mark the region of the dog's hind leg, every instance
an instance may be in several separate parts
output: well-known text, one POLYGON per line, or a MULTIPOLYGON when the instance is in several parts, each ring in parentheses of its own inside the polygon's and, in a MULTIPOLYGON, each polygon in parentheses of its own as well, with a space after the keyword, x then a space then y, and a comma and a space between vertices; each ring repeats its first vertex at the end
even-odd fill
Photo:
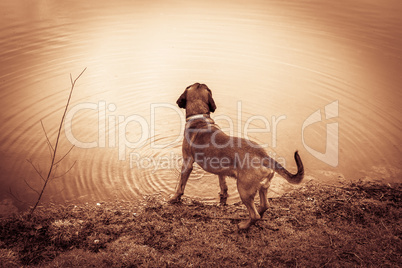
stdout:
POLYGON ((181 197, 184 193, 184 190, 189 177, 193 169, 194 158, 187 158, 185 159, 183 159, 182 171, 181 172, 180 181, 175 194, 174 195, 169 201, 171 203, 175 203, 179 202, 181 197))
POLYGON ((262 187, 259 190, 260 201, 260 205, 258 209, 258 212, 261 217, 263 216, 264 212, 268 209, 269 205, 267 197, 267 192, 268 188, 262 187))
POLYGON ((257 210, 254 202, 254 198, 258 189, 255 186, 255 184, 250 186, 249 182, 243 183, 238 178, 237 183, 238 191, 241 199, 244 204, 247 208, 249 213, 250 219, 246 221, 242 222, 238 225, 239 229, 247 229, 252 225, 258 220, 261 218, 257 210))
POLYGON ((271 172, 264 180, 262 183, 260 190, 259 188, 260 206, 258 210, 259 215, 262 217, 264 213, 268 208, 269 207, 269 203, 267 197, 267 192, 270 185, 271 179, 273 178, 274 174, 274 172, 271 172))
POLYGON ((220 188, 221 190, 219 194, 220 196, 220 204, 222 205, 226 205, 226 203, 228 196, 228 188, 226 182, 226 177, 222 175, 219 175, 219 180, 220 188))

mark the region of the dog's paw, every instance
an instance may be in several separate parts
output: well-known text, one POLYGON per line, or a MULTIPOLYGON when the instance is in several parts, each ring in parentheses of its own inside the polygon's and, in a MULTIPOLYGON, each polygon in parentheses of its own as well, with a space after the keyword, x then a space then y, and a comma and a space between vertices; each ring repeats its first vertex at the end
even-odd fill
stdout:
POLYGON ((250 220, 243 221, 238 224, 238 227, 239 231, 245 231, 249 229, 251 225, 252 226, 253 225, 258 221, 256 220, 248 219, 250 220))
POLYGON ((179 197, 175 196, 171 198, 168 202, 168 203, 173 204, 181 203, 181 198, 179 197))
POLYGON ((250 225, 251 227, 251 220, 246 220, 248 221, 243 221, 238 224, 238 227, 240 231, 246 230, 249 229, 250 225))
POLYGON ((220 199, 220 204, 221 206, 225 206, 227 203, 228 195, 227 193, 221 194, 223 193, 219 193, 220 199))

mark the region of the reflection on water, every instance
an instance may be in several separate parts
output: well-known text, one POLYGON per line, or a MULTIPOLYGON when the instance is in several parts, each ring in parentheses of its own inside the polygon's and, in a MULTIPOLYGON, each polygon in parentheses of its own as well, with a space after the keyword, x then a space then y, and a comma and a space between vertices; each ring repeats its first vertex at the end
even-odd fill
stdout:
MULTIPOLYGON (((250 138, 269 145, 268 152, 294 167, 292 156, 295 149, 299 150, 308 175, 321 179, 336 179, 340 176, 353 180, 367 176, 391 181, 400 179, 401 137, 401 92, 402 38, 400 34, 402 5, 396 1, 356 1, 352 3, 311 1, 249 1, 245 4, 238 1, 215 2, 211 1, 134 2, 122 1, 97 1, 95 5, 85 1, 52 2, 2 1, 0 20, 0 121, 0 182, 3 189, 0 198, 11 198, 6 192, 10 189, 23 200, 35 199, 35 193, 29 189, 24 180, 38 187, 40 180, 26 159, 32 160, 43 173, 49 165, 49 151, 39 122, 42 118, 50 139, 54 140, 69 88, 69 72, 76 76, 85 66, 88 70, 79 81, 73 95, 71 108, 81 107, 71 119, 71 132, 76 139, 95 148, 75 148, 58 168, 57 174, 62 174, 77 160, 75 167, 62 178, 55 178, 47 192, 46 199, 58 202, 137 198, 143 194, 173 193, 178 179, 180 168, 182 117, 171 107, 187 85, 197 82, 206 83, 212 90, 218 109, 214 115, 222 126, 235 135, 244 134, 244 129, 265 128, 265 132, 248 131, 250 138), (314 156, 313 151, 323 154, 334 145, 335 139, 327 145, 327 127, 336 122, 338 127, 337 167, 333 167, 314 156), (325 106, 337 101, 338 105, 336 117, 325 117, 325 106), (303 123, 318 110, 319 120, 302 130, 303 123), (133 149, 128 147, 136 143, 143 145, 133 149), (251 120, 256 115, 267 120, 251 120)), ((206 200, 217 200, 218 180, 196 168, 186 190, 186 194, 206 200)), ((287 186, 277 177, 271 193, 279 193, 287 186)), ((63 134, 60 151, 67 151, 72 142, 63 134)), ((232 202, 238 199, 234 181, 229 185, 232 202)))

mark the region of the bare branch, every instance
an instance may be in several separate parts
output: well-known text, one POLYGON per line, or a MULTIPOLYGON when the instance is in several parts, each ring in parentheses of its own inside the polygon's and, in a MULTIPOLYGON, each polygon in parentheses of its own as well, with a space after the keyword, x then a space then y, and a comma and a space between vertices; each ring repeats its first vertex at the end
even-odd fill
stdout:
POLYGON ((36 172, 41 178, 44 182, 45 180, 41 173, 32 162, 30 159, 26 159, 27 161, 28 162, 29 162, 36 172))
POLYGON ((61 175, 55 176, 52 178, 54 179, 62 177, 68 173, 73 168, 77 161, 74 161, 74 162, 70 168, 65 172, 61 175))
POLYGON ((61 160, 60 158, 56 163, 53 164, 55 165, 59 164, 72 150, 75 146, 74 144, 67 152, 62 158, 61 156, 61 160))
POLYGON ((40 194, 39 191, 38 191, 35 189, 24 179, 25 184, 33 191, 35 192, 39 195, 40 194))
POLYGON ((47 134, 47 133, 44 127, 42 120, 40 120, 41 125, 44 132, 45 136, 47 140, 47 142, 51 148, 54 153, 54 149, 53 146, 52 146, 47 134))
POLYGON ((49 181, 54 179, 56 175, 58 167, 60 166, 56 165, 55 166, 55 167, 52 173, 52 175, 50 179, 49 177, 49 181))
MULTIPOLYGON (((72 84, 74 86, 77 80, 80 78, 87 68, 84 68, 84 69, 77 77, 72 84)), ((71 78, 71 73, 70 76, 71 78)))
POLYGON ((72 76, 70 73, 71 86, 69 96, 67 102, 65 106, 64 112, 60 121, 56 141, 54 147, 53 154, 50 167, 43 186, 36 203, 35 204, 32 208, 30 214, 28 215, 32 216, 32 215, 39 203, 41 199, 48 182, 51 178, 53 169, 56 163, 56 164, 61 161, 55 162, 55 161, 57 151, 62 128, 64 121, 72 95, 75 85, 76 81, 80 78, 83 73, 85 72, 86 68, 78 75, 78 76, 73 82, 72 76))
POLYGON ((21 200, 20 201, 20 197, 19 199, 12 191, 10 186, 9 188, 9 191, 7 193, 16 200, 21 203, 26 204, 27 204, 27 203, 21 200))
POLYGON ((48 147, 50 159, 53 157, 53 149, 49 143, 47 141, 47 146, 48 144, 47 148, 48 147))

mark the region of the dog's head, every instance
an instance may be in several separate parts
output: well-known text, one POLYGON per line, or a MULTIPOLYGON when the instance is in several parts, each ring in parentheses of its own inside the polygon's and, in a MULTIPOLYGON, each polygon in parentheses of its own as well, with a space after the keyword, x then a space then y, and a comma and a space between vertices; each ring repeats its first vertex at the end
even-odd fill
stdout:
POLYGON ((180 108, 186 109, 186 117, 193 115, 200 114, 210 114, 210 112, 214 112, 216 110, 216 106, 214 101, 212 97, 212 92, 205 84, 195 83, 195 84, 188 86, 183 93, 176 102, 180 108))

